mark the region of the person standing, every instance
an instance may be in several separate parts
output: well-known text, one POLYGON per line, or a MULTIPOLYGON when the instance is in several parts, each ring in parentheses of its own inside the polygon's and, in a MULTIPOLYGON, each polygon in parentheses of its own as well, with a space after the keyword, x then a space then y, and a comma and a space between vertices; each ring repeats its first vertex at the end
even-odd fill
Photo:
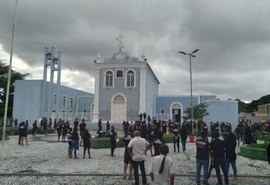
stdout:
POLYGON ((54 133, 56 133, 57 124, 57 120, 55 118, 53 124, 54 129, 54 133))
POLYGON ((237 146, 240 147, 241 132, 241 128, 240 124, 238 124, 234 131, 237 142, 237 146))
POLYGON ((52 127, 52 120, 53 119, 49 118, 49 126, 48 124, 50 130, 52 127))
POLYGON ((154 149, 154 156, 156 156, 160 155, 160 151, 159 148, 161 145, 162 144, 166 142, 163 140, 163 131, 160 129, 156 129, 155 132, 155 137, 154 137, 155 139, 153 143, 154 149))
POLYGON ((209 156, 211 156, 210 149, 210 145, 208 141, 206 133, 202 132, 201 135, 201 137, 197 138, 195 142, 196 146, 196 184, 199 185, 200 185, 201 168, 203 168, 203 185, 209 185, 208 182, 208 176, 209 160, 209 156))
POLYGON ((182 147, 182 150, 185 154, 186 150, 186 142, 188 134, 187 126, 185 122, 184 122, 180 130, 180 134, 182 147))
POLYGON ((67 136, 68 150, 68 157, 71 158, 72 154, 71 156, 72 148, 72 128, 69 127, 68 129, 67 136))
POLYGON ((86 126, 85 119, 82 119, 82 121, 79 125, 80 133, 81 140, 80 141, 80 146, 82 146, 83 140, 83 136, 86 129, 86 126))
POLYGON ((150 123, 148 129, 147 137, 147 141, 150 143, 150 150, 149 148, 152 157, 153 156, 154 156, 152 149, 153 144, 154 146, 155 134, 155 129, 156 129, 154 124, 152 123, 150 123))
POLYGON ((164 134, 167 134, 167 124, 163 119, 162 124, 162 130, 164 134))
POLYGON ((42 123, 43 126, 44 134, 47 135, 47 133, 48 121, 46 117, 43 117, 43 125, 42 123))
POLYGON ((90 151, 91 141, 90 143, 91 135, 92 134, 90 134, 88 129, 87 128, 84 132, 82 137, 84 150, 83 153, 83 158, 84 160, 86 151, 87 149, 89 159, 91 159, 90 151))
POLYGON ((98 132, 102 130, 102 122, 101 117, 98 122, 98 132))
POLYGON ((62 122, 60 118, 58 123, 57 121, 57 127, 56 127, 58 138, 58 143, 60 140, 60 138, 62 134, 62 122))
POLYGON ((77 118, 76 118, 73 124, 74 124, 74 128, 78 129, 79 122, 77 118))
POLYGON ((147 127, 146 123, 147 122, 143 121, 140 127, 140 129, 141 137, 147 139, 147 131, 148 133, 147 129, 148 130, 147 127))
POLYGON ((35 137, 37 130, 37 120, 35 120, 32 126, 32 135, 35 137))
POLYGON ((114 153, 116 146, 117 132, 115 131, 115 127, 113 126, 111 126, 110 138, 111 146, 111 157, 114 157, 115 156, 114 153))
POLYGON ((72 134, 72 149, 70 158, 72 158, 72 153, 74 150, 74 158, 77 159, 78 159, 77 154, 77 149, 79 149, 78 142, 79 144, 79 136, 78 131, 75 127, 72 134))
POLYGON ((15 118, 14 123, 14 128, 17 128, 18 126, 18 122, 17 118, 15 118))
POLYGON ((165 144, 161 144, 160 149, 159 147, 160 153, 160 155, 154 157, 150 166, 150 174, 151 180, 152 180, 154 185, 173 185, 174 183, 174 176, 175 174, 173 168, 173 160, 169 157, 167 155, 169 152, 169 147, 165 144))
POLYGON ((133 137, 133 132, 131 131, 129 131, 127 135, 124 138, 125 147, 124 156, 124 175, 123 179, 126 179, 127 171, 128 167, 129 169, 129 180, 133 179, 132 178, 132 173, 133 167, 131 163, 132 161, 131 156, 129 154, 128 149, 128 145, 130 141, 133 137))
POLYGON ((216 174, 218 181, 217 185, 222 185, 222 180, 220 172, 220 167, 222 171, 224 176, 225 185, 228 185, 229 183, 228 175, 227 172, 225 164, 225 146, 223 141, 219 139, 219 133, 215 131, 213 141, 210 143, 211 151, 214 162, 214 166, 216 173, 216 174))
POLYGON ((28 127, 25 122, 21 122, 23 123, 20 123, 19 127, 20 137, 19 136, 20 140, 19 143, 22 145, 24 145, 24 140, 25 142, 25 143, 28 147, 29 143, 28 145, 28 141, 27 137, 28 135, 27 131, 28 127))
POLYGON ((173 132, 173 142, 174 152, 176 152, 176 146, 177 148, 177 152, 180 152, 179 146, 180 138, 179 130, 175 127, 172 132, 173 132))
POLYGON ((68 131, 68 126, 69 128, 68 124, 69 126, 68 122, 67 120, 67 122, 63 122, 62 127, 62 142, 65 142, 66 140, 67 133, 68 131))
POLYGON ((142 178, 143 185, 147 183, 145 168, 145 158, 147 150, 150 148, 150 144, 145 139, 140 137, 140 133, 139 131, 135 131, 134 133, 134 137, 130 142, 128 145, 128 150, 129 154, 132 158, 132 163, 134 171, 135 183, 135 185, 139 185, 139 179, 138 168, 140 165, 140 167, 142 178))
POLYGON ((237 176, 236 159, 236 154, 235 149, 237 144, 236 143, 235 135, 231 132, 231 129, 227 130, 229 131, 228 135, 225 136, 224 143, 225 147, 226 161, 226 168, 227 172, 226 172, 228 175, 230 165, 231 165, 233 170, 234 175, 235 179, 237 176))

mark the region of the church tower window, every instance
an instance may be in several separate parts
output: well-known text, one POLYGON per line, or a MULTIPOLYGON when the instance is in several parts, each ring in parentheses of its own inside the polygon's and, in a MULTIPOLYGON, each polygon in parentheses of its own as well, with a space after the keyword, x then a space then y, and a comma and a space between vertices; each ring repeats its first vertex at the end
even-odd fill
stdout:
POLYGON ((135 85, 135 77, 134 72, 130 70, 130 71, 127 72, 127 76, 126 85, 128 87, 134 87, 135 85))
POLYGON ((105 86, 108 87, 112 87, 113 85, 113 73, 111 71, 107 71, 109 72, 106 72, 105 81, 105 86))

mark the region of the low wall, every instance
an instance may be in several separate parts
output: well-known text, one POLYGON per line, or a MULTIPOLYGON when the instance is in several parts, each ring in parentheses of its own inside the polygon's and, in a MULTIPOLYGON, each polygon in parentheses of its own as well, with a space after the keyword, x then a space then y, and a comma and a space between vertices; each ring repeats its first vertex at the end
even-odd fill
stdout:
POLYGON ((261 149, 245 146, 241 146, 240 149, 240 155, 244 157, 248 157, 248 158, 260 160, 267 161, 267 154, 266 149, 261 149))

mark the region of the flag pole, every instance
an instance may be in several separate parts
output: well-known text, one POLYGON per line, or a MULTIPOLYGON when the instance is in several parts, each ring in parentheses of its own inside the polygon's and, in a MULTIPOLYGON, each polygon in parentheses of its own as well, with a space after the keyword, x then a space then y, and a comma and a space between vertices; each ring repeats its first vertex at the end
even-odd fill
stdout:
POLYGON ((14 42, 15 38, 15 32, 16 24, 17 10, 18 0, 16 0, 15 4, 15 8, 13 20, 12 31, 12 38, 11 45, 10 58, 9 67, 7 83, 6 96, 5 102, 4 119, 3 126, 2 141, 1 154, 2 154, 4 146, 5 135, 6 131, 7 117, 8 108, 9 98, 10 85, 11 77, 12 61, 13 55, 14 42))

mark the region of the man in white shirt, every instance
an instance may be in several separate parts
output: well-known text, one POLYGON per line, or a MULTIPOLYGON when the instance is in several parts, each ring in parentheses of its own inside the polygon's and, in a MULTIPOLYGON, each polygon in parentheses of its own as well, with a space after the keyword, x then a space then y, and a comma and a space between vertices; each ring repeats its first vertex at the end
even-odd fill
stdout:
POLYGON ((142 181, 144 185, 148 183, 147 182, 145 170, 145 158, 147 150, 150 148, 150 144, 145 139, 140 137, 140 133, 139 131, 135 131, 134 134, 134 138, 131 140, 130 141, 128 145, 128 149, 129 153, 132 158, 132 163, 134 171, 135 183, 135 185, 139 185, 139 179, 138 168, 140 165, 140 168, 142 176, 142 181))
POLYGON ((169 147, 165 144, 161 144, 159 149, 161 154, 155 157, 154 157, 150 166, 150 174, 151 180, 152 180, 154 185, 174 185, 174 177, 173 160, 169 157, 167 155, 169 152, 169 147))

